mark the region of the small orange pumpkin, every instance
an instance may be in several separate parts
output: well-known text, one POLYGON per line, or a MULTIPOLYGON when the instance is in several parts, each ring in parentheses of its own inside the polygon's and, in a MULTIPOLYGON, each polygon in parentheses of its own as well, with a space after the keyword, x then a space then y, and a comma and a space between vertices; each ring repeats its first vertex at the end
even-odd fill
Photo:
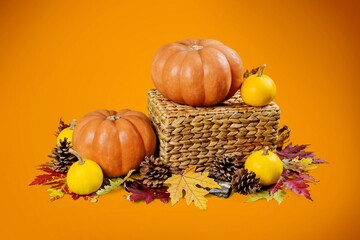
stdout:
POLYGON ((129 170, 137 168, 145 156, 149 156, 154 154, 156 145, 156 137, 150 121, 147 116, 140 112, 129 110, 122 110, 118 112, 109 110, 99 110, 91 112, 84 116, 76 126, 74 130, 72 143, 74 148, 83 158, 90 159, 98 163, 107 177, 118 177, 126 174, 129 170))
POLYGON ((243 72, 244 70, 242 61, 239 55, 233 50, 217 40, 205 39, 188 39, 166 45, 159 49, 156 54, 152 63, 151 75, 155 86, 163 96, 175 102, 195 106, 212 106, 224 100, 231 98, 240 87, 243 80, 243 72))

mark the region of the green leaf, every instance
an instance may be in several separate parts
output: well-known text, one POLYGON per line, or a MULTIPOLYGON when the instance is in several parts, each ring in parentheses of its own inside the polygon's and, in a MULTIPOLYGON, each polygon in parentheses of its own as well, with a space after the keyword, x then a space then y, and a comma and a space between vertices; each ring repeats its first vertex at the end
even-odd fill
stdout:
POLYGON ((266 199, 268 201, 272 199, 274 197, 270 195, 269 191, 260 191, 254 194, 250 194, 249 197, 249 198, 247 202, 252 202, 257 201, 262 199, 266 199))
POLYGON ((286 193, 284 190, 280 189, 272 195, 271 196, 269 191, 261 191, 254 194, 249 195, 249 200, 248 198, 247 202, 252 202, 257 201, 262 199, 266 199, 269 203, 269 201, 274 199, 275 200, 279 203, 277 204, 281 204, 285 198, 286 194, 286 193))
POLYGON ((273 196, 273 200, 274 199, 279 203, 277 204, 281 204, 285 198, 286 196, 286 192, 284 190, 280 189, 279 190, 275 192, 272 196, 273 196))
POLYGON ((51 198, 58 199, 58 198, 62 198, 64 195, 64 191, 63 193, 62 189, 58 189, 50 188, 46 190, 51 193, 49 193, 49 194, 51 198))
POLYGON ((127 175, 123 178, 117 178, 109 179, 110 185, 105 185, 104 188, 99 189, 96 193, 96 194, 100 196, 103 195, 107 194, 121 186, 129 177, 130 179, 131 174, 136 170, 134 169, 132 170, 130 170, 127 175))

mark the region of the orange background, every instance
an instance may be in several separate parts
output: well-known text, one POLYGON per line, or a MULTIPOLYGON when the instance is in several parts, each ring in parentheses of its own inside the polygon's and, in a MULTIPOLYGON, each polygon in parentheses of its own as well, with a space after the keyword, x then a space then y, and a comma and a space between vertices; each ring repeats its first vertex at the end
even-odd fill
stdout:
POLYGON ((359 19, 360 5, 356 0, 330 1, 198 1, 194 0, 170 1, 0 1, 0 41, 1 127, 1 219, 0 231, 2 239, 74 239, 78 237, 92 239, 216 239, 353 239, 360 234, 359 215, 359 171, 360 163, 358 155, 359 117, 359 68, 360 40, 359 19), (293 143, 311 143, 311 149, 329 162, 312 173, 320 182, 311 187, 312 202, 291 193, 282 205, 272 202, 245 203, 247 197, 235 195, 226 200, 211 196, 208 200, 208 211, 201 211, 193 206, 187 207, 183 200, 173 207, 157 201, 149 205, 129 202, 123 199, 123 190, 101 198, 96 205, 82 200, 74 201, 67 196, 61 200, 50 203, 45 186, 29 187, 28 184, 39 172, 34 168, 45 161, 55 143, 54 133, 60 117, 69 123, 73 117, 79 119, 88 112, 100 108, 116 109, 129 108, 147 113, 147 90, 154 87, 150 77, 151 60, 161 45, 190 37, 212 38, 222 41, 240 54, 247 69, 267 63, 266 73, 276 81, 278 92, 276 99, 282 110, 282 123, 291 126, 293 143))

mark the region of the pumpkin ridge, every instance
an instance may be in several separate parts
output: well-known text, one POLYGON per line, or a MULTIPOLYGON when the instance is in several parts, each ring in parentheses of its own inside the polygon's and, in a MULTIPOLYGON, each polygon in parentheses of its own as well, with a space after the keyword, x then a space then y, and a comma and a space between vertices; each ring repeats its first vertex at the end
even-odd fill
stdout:
MULTIPOLYGON (((171 58, 178 53, 178 51, 174 51, 164 62, 163 67, 159 70, 161 70, 161 74, 158 74, 162 77, 159 78, 161 83, 160 84, 160 85, 164 85, 164 71, 166 67, 166 66, 171 58)), ((166 89, 165 90, 166 92, 166 89)))
MULTIPOLYGON (((202 91, 204 94, 204 96, 202 100, 202 104, 200 105, 204 105, 206 101, 206 96, 205 85, 204 81, 205 73, 204 67, 202 67, 202 91)), ((198 52, 201 63, 201 66, 204 66, 204 62, 203 61, 201 52, 200 51, 198 52)))
MULTIPOLYGON (((95 137, 94 138, 92 144, 92 146, 98 151, 95 151, 95 159, 97 159, 96 162, 98 162, 101 167, 104 167, 104 172, 106 172, 106 175, 110 175, 108 173, 109 171, 113 171, 112 168, 112 163, 111 159, 107 159, 105 160, 99 156, 103 155, 102 154, 103 149, 104 149, 102 144, 98 142, 95 142, 95 137), (97 147, 94 147, 94 143, 95 145, 97 147)), ((103 132, 106 127, 110 127, 106 125, 108 124, 112 124, 110 125, 112 128, 116 128, 116 121, 104 119, 97 127, 94 136, 96 136, 97 136, 103 132)), ((118 136, 115 137, 115 138, 120 145, 120 140, 118 136)), ((120 164, 116 166, 121 169, 122 172, 122 164, 120 164)), ((109 138, 109 134, 107 134, 107 138, 109 138)), ((121 157, 121 151, 119 151, 121 157)), ((116 145, 118 145, 117 144, 113 144, 116 145)))
POLYGON ((202 93, 200 92, 202 91, 194 91, 196 90, 190 87, 189 89, 190 84, 188 82, 190 81, 184 81, 189 79, 194 85, 194 81, 196 86, 198 86, 200 82, 203 89, 204 83, 204 77, 202 61, 200 53, 202 51, 196 50, 194 51, 189 51, 186 55, 186 56, 181 63, 180 76, 184 80, 181 80, 179 85, 180 93, 184 103, 187 104, 194 105, 198 105, 202 102, 204 98, 202 93), (190 78, 186 77, 186 70, 184 70, 185 66, 186 65, 191 68, 192 73, 195 74, 198 72, 198 69, 202 69, 202 76, 197 78, 198 77, 191 76, 190 78), (202 95, 200 103, 199 100, 194 98, 195 97, 188 97, 186 96, 189 92, 198 95, 202 95), (193 64, 186 64, 188 61, 188 59, 195 59, 196 57, 198 58, 201 64, 197 66, 194 60, 193 64), (193 101, 189 101, 189 99, 193 99, 193 101), (187 94, 183 93, 186 92, 187 94), (185 87, 183 86, 186 85, 185 87))
MULTIPOLYGON (((173 46, 171 43, 160 48, 156 54, 152 62, 152 65, 158 65, 160 61, 162 65, 162 67, 157 68, 157 70, 155 72, 153 67, 151 70, 151 74, 152 80, 154 84, 157 89, 162 89, 161 92, 167 91, 160 86, 163 86, 164 84, 163 77, 164 67, 169 59, 169 57, 170 57, 178 52, 178 49, 173 46), (162 54, 167 52, 171 50, 171 54, 165 58, 162 57, 162 54), (165 59, 165 61, 162 61, 162 59, 165 59)), ((181 44, 177 44, 179 45, 180 48, 181 46, 181 44)))
POLYGON ((226 60, 226 63, 228 67, 228 69, 230 73, 230 83, 228 89, 226 90, 227 94, 225 96, 220 102, 224 101, 226 98, 231 88, 232 83, 233 81, 233 77, 232 73, 231 66, 227 57, 226 54, 222 53, 224 52, 220 50, 215 47, 211 46, 211 48, 218 52, 219 54, 223 55, 226 60))
POLYGON ((212 48, 216 49, 222 53, 225 57, 227 60, 230 68, 231 80, 230 88, 227 95, 223 101, 226 100, 230 98, 239 90, 241 85, 243 81, 243 72, 244 72, 242 60, 241 58, 234 50, 227 46, 223 44, 222 45, 218 44, 220 45, 212 45, 212 48), (238 66, 240 71, 236 71, 235 72, 234 67, 238 66), (236 58, 233 57, 232 58, 232 54, 236 56, 236 58), (237 60, 240 62, 235 62, 237 57, 237 60), (236 76, 236 72, 238 72, 238 76, 236 76), (236 84, 238 80, 239 84, 236 84))
MULTIPOLYGON (((181 60, 181 64, 177 64, 180 66, 179 74, 177 74, 176 83, 178 83, 178 86, 181 90, 180 85, 182 76, 181 75, 181 71, 184 60, 185 59, 187 55, 186 51, 176 51, 174 54, 170 55, 170 56, 166 61, 163 67, 162 72, 161 78, 163 82, 164 76, 164 71, 166 74, 165 68, 166 70, 166 67, 169 63, 171 59, 175 57, 177 55, 181 53, 184 54, 185 57, 181 60)), ((178 96, 176 97, 180 98, 178 101, 185 104, 187 102, 185 102, 183 97, 181 93, 176 95, 178 96)), ((168 95, 168 92, 165 94, 168 95)))
MULTIPOLYGON (((88 153, 88 146, 84 146, 86 147, 84 148, 82 143, 78 143, 77 139, 83 139, 88 133, 89 129, 91 129, 95 127, 92 125, 96 125, 95 128, 96 130, 103 121, 103 119, 85 119, 84 117, 75 129, 73 133, 77 135, 73 137, 73 146, 75 150, 79 152, 82 156, 84 158, 93 158, 93 156, 88 156, 87 151, 88 153)), ((89 146, 93 144, 94 138, 96 131, 94 131, 94 134, 91 143, 88 144, 89 146)))
MULTIPOLYGON (((205 98, 204 104, 202 105, 207 106, 214 105, 214 102, 218 103, 224 100, 227 95, 230 88, 231 83, 226 79, 222 79, 222 77, 227 77, 225 72, 232 73, 228 61, 223 61, 226 62, 226 70, 225 67, 219 59, 219 53, 221 54, 220 56, 227 60, 227 59, 222 52, 212 47, 207 47, 208 51, 204 51, 202 61, 203 59, 204 78, 204 86, 207 85, 207 86, 211 85, 211 88, 205 88, 205 92, 210 99, 205 98), (210 77, 214 74, 214 68, 217 72, 216 79, 210 77), (209 70, 206 76, 205 72, 205 66, 207 65, 209 70), (226 82, 225 83, 229 85, 224 87, 224 83, 219 86, 219 82, 226 82), (205 82, 210 79, 214 81, 209 81, 205 83, 205 82), (216 91, 216 98, 213 97, 216 91)), ((230 76, 230 81, 232 80, 230 76)))
MULTIPOLYGON (((144 140, 141 134, 137 128, 132 121, 126 118, 126 117, 121 119, 128 121, 130 124, 135 130, 137 134, 141 140, 143 146, 143 150, 144 148, 146 153, 146 147, 144 141, 144 140)), ((127 116, 131 116, 138 117, 134 115, 129 115, 127 116)))
POLYGON ((181 85, 182 85, 183 81, 181 79, 183 76, 182 75, 184 63, 185 59, 190 55, 187 53, 185 53, 185 57, 184 57, 179 65, 180 66, 179 77, 177 79, 180 91, 179 97, 181 98, 181 102, 185 104, 188 103, 185 100, 184 96, 183 95, 183 89, 181 85))

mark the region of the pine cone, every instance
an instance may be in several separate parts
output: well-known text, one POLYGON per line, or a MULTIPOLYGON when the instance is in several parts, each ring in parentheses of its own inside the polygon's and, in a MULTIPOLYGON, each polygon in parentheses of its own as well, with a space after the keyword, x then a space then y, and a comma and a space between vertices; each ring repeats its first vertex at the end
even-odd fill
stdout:
POLYGON ((234 176, 231 182, 232 184, 233 189, 237 192, 244 195, 251 194, 255 193, 261 189, 261 185, 258 177, 257 179, 256 176, 254 172, 250 172, 246 169, 243 168, 236 171, 234 176))
POLYGON ((64 138, 64 140, 60 140, 60 144, 57 144, 55 148, 53 148, 51 155, 49 155, 50 158, 54 158, 49 162, 49 166, 53 171, 61 173, 67 173, 69 168, 73 163, 77 161, 77 160, 76 156, 70 153, 69 150, 72 147, 70 142, 66 139, 68 138, 64 138))
POLYGON ((145 157, 145 159, 141 162, 140 167, 140 177, 142 181, 142 183, 151 188, 158 188, 162 187, 165 180, 169 178, 171 174, 169 167, 164 163, 160 161, 160 158, 156 158, 153 156, 149 156, 151 157, 145 157))
POLYGON ((217 158, 214 160, 212 168, 210 170, 210 177, 220 180, 230 182, 236 171, 237 170, 243 167, 243 162, 240 158, 233 156, 226 155, 228 156, 226 156, 221 157, 217 158))

